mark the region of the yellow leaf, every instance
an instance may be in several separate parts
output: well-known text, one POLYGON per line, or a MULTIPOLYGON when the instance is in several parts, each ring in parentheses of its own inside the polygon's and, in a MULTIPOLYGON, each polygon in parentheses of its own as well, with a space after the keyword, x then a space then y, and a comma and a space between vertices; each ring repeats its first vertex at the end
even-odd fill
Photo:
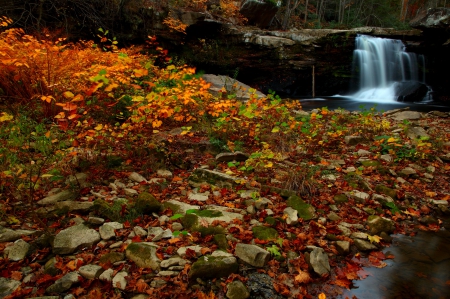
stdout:
POLYGON ((3 122, 8 121, 13 119, 13 116, 6 113, 7 112, 2 112, 0 115, 0 122, 3 122))
POLYGON ((137 78, 148 75, 148 70, 146 69, 135 69, 134 72, 135 77, 139 77, 137 78))
POLYGON ((105 92, 109 92, 118 87, 120 85, 113 83, 111 84, 110 84, 105 88, 105 92))
POLYGON ((394 137, 390 137, 387 141, 389 143, 396 142, 396 139, 394 137))
POLYGON ((82 95, 78 94, 71 100, 71 102, 82 101, 84 100, 84 97, 82 95))
POLYGON ((271 162, 269 162, 266 164, 265 165, 266 168, 270 168, 273 167, 273 163, 271 162))
POLYGON ((68 91, 67 91, 63 93, 63 96, 67 99, 71 99, 75 96, 74 95, 72 92, 68 91))
POLYGON ((321 299, 326 299, 326 295, 324 293, 320 293, 322 294, 319 294, 318 298, 321 299))
POLYGON ((376 235, 372 236, 368 235, 368 240, 372 243, 378 243, 380 242, 382 238, 381 237, 376 235))
POLYGON ((94 129, 97 131, 99 131, 103 129, 103 125, 102 124, 98 124, 94 129))
POLYGON ((274 133, 279 132, 280 128, 277 126, 275 126, 272 130, 271 132, 274 133))

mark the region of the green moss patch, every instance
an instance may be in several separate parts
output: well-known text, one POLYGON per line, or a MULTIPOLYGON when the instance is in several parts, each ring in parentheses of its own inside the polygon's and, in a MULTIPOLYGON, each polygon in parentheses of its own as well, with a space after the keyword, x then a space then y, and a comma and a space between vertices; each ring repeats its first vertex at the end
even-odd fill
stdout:
POLYGON ((287 201, 287 206, 291 207, 296 210, 298 211, 298 217, 307 220, 313 219, 315 216, 315 208, 309 204, 305 203, 303 199, 298 196, 290 196, 287 201))
POLYGON ((273 228, 264 226, 256 226, 252 228, 252 231, 255 238, 262 240, 276 240, 279 236, 278 232, 273 228))

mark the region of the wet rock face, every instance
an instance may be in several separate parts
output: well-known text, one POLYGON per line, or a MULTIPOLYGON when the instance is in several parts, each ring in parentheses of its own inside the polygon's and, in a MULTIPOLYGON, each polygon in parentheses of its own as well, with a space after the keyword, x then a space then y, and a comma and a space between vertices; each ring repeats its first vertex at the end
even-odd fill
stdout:
POLYGON ((442 8, 435 8, 425 11, 410 22, 410 26, 414 28, 425 30, 434 29, 443 29, 447 30, 450 26, 450 8, 446 8, 440 7, 442 8))
POLYGON ((280 299, 284 297, 278 295, 273 286, 273 280, 267 274, 253 273, 248 276, 249 278, 247 282, 247 286, 250 292, 251 298, 256 299, 280 299))

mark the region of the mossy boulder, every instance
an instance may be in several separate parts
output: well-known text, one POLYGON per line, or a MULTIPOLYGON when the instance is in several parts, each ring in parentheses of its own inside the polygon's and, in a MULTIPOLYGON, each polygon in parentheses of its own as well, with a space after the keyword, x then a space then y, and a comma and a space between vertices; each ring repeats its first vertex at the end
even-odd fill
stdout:
POLYGON ((203 235, 201 236, 209 235, 224 234, 225 232, 224 228, 221 226, 205 226, 200 223, 200 219, 199 216, 193 213, 189 213, 191 214, 186 214, 182 219, 181 217, 181 221, 185 229, 192 231, 196 231, 201 233, 203 235))
POLYGON ((113 264, 117 262, 122 261, 125 259, 125 255, 124 254, 120 252, 112 251, 101 256, 99 260, 99 263, 104 264, 109 264, 109 263, 113 264))
POLYGON ((397 191, 384 185, 383 185, 380 184, 375 187, 375 191, 382 194, 386 195, 392 198, 393 199, 397 199, 397 191))
POLYGON ((264 222, 272 226, 275 226, 277 224, 279 220, 271 216, 267 216, 264 220, 264 222))
POLYGON ((388 233, 392 233, 393 232, 395 227, 393 221, 389 219, 376 215, 373 215, 369 216, 366 223, 369 227, 369 233, 372 235, 377 235, 381 233, 382 232, 388 233))
POLYGON ((163 207, 163 205, 151 194, 147 192, 143 192, 138 195, 134 207, 139 214, 148 214, 157 213, 161 211, 163 207))
POLYGON ((190 279, 195 279, 197 278, 208 279, 226 277, 233 273, 237 273, 239 268, 236 258, 231 256, 215 256, 217 257, 209 256, 203 256, 193 263, 188 275, 190 279))
POLYGON ((256 226, 252 228, 252 231, 255 238, 262 240, 276 240, 279 236, 278 232, 273 228, 264 226, 256 226))
POLYGON ((142 243, 132 243, 127 246, 125 253, 127 258, 131 260, 136 263, 136 265, 142 268, 150 268, 153 270, 160 270, 160 260, 156 254, 157 247, 148 244, 142 243))
POLYGON ((108 219, 112 221, 119 221, 123 218, 121 214, 122 209, 122 205, 127 205, 128 201, 125 199, 119 199, 115 201, 115 202, 111 204, 102 199, 96 199, 94 202, 93 209, 100 217, 108 219))
POLYGON ((206 183, 222 187, 231 187, 237 184, 236 181, 238 177, 231 176, 224 173, 212 170, 198 168, 190 175, 189 180, 190 184, 194 186, 198 186, 202 184, 202 183, 206 183))
POLYGON ((229 248, 228 241, 225 234, 218 234, 214 235, 214 240, 217 245, 219 249, 223 250, 227 250, 229 248))
POLYGON ((287 206, 291 207, 296 210, 297 210, 298 214, 298 218, 301 218, 305 220, 309 220, 314 218, 316 217, 315 208, 311 205, 306 203, 303 199, 298 196, 293 195, 288 198, 287 202, 287 206))
POLYGON ((333 199, 336 203, 341 204, 347 202, 348 202, 349 199, 348 198, 345 194, 336 194, 333 199))

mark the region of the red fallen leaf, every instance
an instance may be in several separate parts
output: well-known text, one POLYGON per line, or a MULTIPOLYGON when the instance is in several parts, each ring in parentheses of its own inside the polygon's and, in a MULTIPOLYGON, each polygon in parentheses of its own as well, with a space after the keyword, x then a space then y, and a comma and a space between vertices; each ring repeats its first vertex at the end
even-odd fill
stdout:
POLYGON ((130 224, 128 220, 123 223, 123 224, 125 228, 130 228, 130 224))
POLYGON ((386 258, 386 257, 383 252, 378 251, 374 252, 376 251, 372 251, 370 254, 370 256, 372 256, 380 260, 385 260, 386 258))
POLYGON ((142 242, 141 237, 138 235, 137 235, 132 238, 132 242, 142 242))
POLYGON ((76 296, 79 296, 87 290, 83 289, 85 288, 80 287, 76 288, 76 289, 72 291, 72 294, 76 296))
POLYGON ((284 284, 276 283, 274 281, 273 286, 275 290, 276 291, 283 296, 288 297, 290 295, 290 291, 288 287, 284 284))
POLYGON ((58 274, 58 276, 52 276, 49 274, 45 274, 41 276, 36 282, 37 285, 44 284, 48 282, 55 281, 60 278, 58 274))
POLYGON ((255 238, 254 241, 256 244, 266 244, 270 242, 267 240, 261 240, 257 238, 255 238))
POLYGON ((335 279, 337 280, 330 282, 333 284, 350 289, 351 281, 347 279, 335 279))
POLYGON ((193 250, 189 248, 186 251, 186 257, 189 258, 196 258, 197 256, 196 252, 193 250))
POLYGON ((142 279, 140 279, 136 282, 135 286, 135 290, 136 290, 140 293, 142 293, 147 292, 145 291, 151 287, 142 279))
POLYGON ((19 281, 21 280, 23 275, 22 272, 18 271, 12 271, 10 277, 11 279, 19 281))

